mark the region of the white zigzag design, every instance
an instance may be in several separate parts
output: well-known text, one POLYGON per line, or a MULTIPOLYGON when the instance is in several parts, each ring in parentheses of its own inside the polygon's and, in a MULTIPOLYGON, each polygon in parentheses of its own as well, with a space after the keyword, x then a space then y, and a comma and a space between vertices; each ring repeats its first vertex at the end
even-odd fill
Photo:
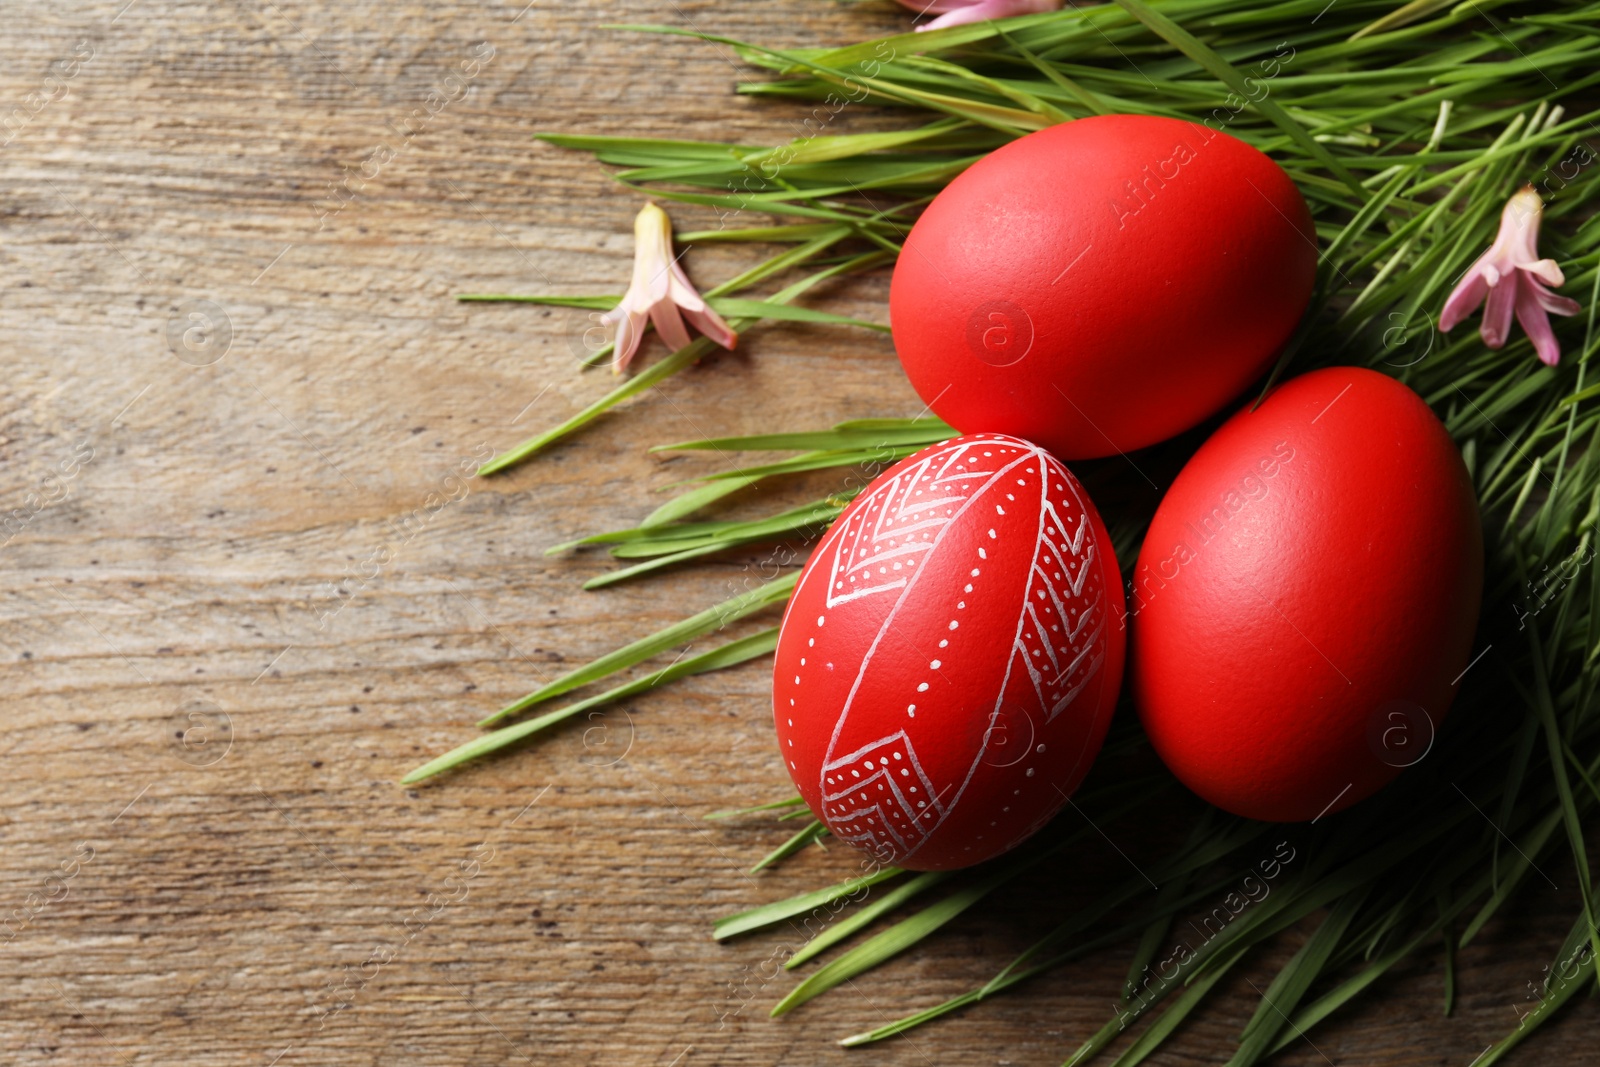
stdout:
POLYGON ((1049 499, 1047 485, 1042 484, 1039 535, 1030 572, 1024 611, 1013 640, 1012 663, 1021 660, 1049 723, 1067 707, 1099 670, 1103 658, 1097 653, 1085 663, 1085 657, 1099 648, 1105 621, 1099 597, 1085 606, 1074 622, 1073 611, 1062 599, 1061 590, 1070 590, 1073 599, 1079 598, 1096 559, 1095 545, 1084 546, 1089 522, 1085 505, 1073 490, 1074 500, 1079 504, 1077 528, 1070 536, 1053 500, 1049 499), (1092 616, 1094 624, 1085 638, 1078 640, 1092 616), (1070 661, 1063 667, 1062 658, 1071 654, 1070 661), (1048 660, 1048 674, 1039 659, 1048 660))
POLYGON ((834 832, 846 841, 874 843, 887 833, 901 853, 921 842, 942 820, 945 811, 904 730, 898 731, 823 766, 824 811, 834 832))
MULTIPOLYGON (((1053 460, 1039 449, 1028 450, 994 470, 950 472, 966 457, 983 462, 974 452, 994 443, 980 438, 926 458, 874 487, 860 501, 832 546, 825 609, 880 593, 899 591, 861 665, 837 718, 827 752, 831 758, 868 667, 885 635, 892 629, 907 591, 917 582, 917 564, 938 546, 947 527, 1005 477, 1030 460, 1038 463, 1039 521, 1033 556, 1005 671, 989 721, 999 715, 1019 660, 1049 722, 1066 709, 1100 670, 1106 621, 1102 589, 1082 601, 1090 570, 1099 566, 1097 545, 1088 537, 1089 507, 1073 482, 1065 485, 1077 514, 1064 522, 1051 493, 1048 470, 1053 460), (961 496, 938 487, 961 482, 961 496)), ((910 722, 907 727, 869 743, 846 756, 825 759, 821 777, 825 821, 844 840, 874 846, 892 845, 898 862, 911 857, 953 811, 983 759, 979 751, 964 776, 936 787, 917 758, 908 731, 919 728, 910 722)))
POLYGON ((972 446, 961 446, 945 457, 930 457, 874 488, 851 517, 850 523, 835 543, 826 597, 828 609, 856 599, 905 587, 907 578, 906 568, 930 550, 939 532, 971 494, 920 499, 925 491, 941 484, 992 478, 997 471, 972 471, 950 475, 949 470, 972 446), (923 515, 941 507, 945 514, 923 515))

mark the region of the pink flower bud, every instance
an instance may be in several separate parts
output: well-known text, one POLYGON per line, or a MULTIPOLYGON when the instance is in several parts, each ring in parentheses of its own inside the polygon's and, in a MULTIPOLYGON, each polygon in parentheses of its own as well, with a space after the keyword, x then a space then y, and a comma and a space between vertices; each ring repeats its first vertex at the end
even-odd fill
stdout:
POLYGON ((1059 10, 1063 5, 1063 0, 898 0, 901 5, 922 14, 934 14, 940 16, 932 21, 915 27, 918 31, 940 29, 952 26, 1021 15, 1059 10))
POLYGON ((1499 349, 1508 341, 1513 313, 1532 342, 1540 360, 1551 367, 1558 363, 1560 348, 1548 319, 1549 313, 1571 316, 1580 310, 1578 302, 1551 292, 1546 286, 1560 287, 1565 279, 1554 260, 1538 258, 1537 242, 1543 203, 1532 186, 1525 186, 1510 198, 1503 209, 1500 228, 1493 244, 1467 271, 1445 302, 1439 321, 1440 330, 1448 332, 1481 304, 1485 307, 1479 332, 1488 348, 1499 349))
POLYGON ((617 306, 602 316, 602 320, 614 333, 613 371, 619 373, 626 367, 641 344, 647 321, 653 323, 664 342, 676 351, 688 345, 691 339, 682 318, 724 349, 734 349, 738 336, 698 293, 672 254, 672 233, 670 220, 664 211, 652 203, 647 203, 635 220, 636 245, 632 279, 629 288, 617 306))

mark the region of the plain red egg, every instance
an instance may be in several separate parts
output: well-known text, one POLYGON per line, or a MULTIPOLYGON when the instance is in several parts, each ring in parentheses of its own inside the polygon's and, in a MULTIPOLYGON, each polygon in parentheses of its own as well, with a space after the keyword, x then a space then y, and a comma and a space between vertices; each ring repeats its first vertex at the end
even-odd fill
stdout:
POLYGON ((997 435, 974 435, 930 447, 885 470, 839 517, 809 559, 784 616, 776 654, 773 707, 781 756, 803 798, 834 835, 867 851, 880 862, 922 870, 960 868, 1006 851, 1039 829, 1079 785, 1102 741, 1118 694, 1124 661, 1123 602, 1119 571, 1105 528, 1082 487, 1059 461, 1029 442, 997 435))
POLYGON ((1277 387, 1257 410, 1237 413, 1204 444, 1181 472, 1156 512, 1138 561, 1129 600, 1132 636, 1131 685, 1145 729, 1157 752, 1179 779, 1209 802, 1238 815, 1274 821, 1311 820, 1364 799, 1426 755, 1469 661, 1482 590, 1483 554, 1480 520, 1472 483, 1455 443, 1427 405, 1405 385, 1372 370, 1343 367, 1312 372, 1277 387))
POLYGON ((1279 166, 1255 148, 1205 126, 1157 116, 1110 115, 1084 118, 1036 132, 1000 148, 970 167, 935 198, 912 229, 894 271, 889 308, 894 342, 910 382, 935 413, 963 432, 1000 432, 1032 440, 1066 460, 1134 451, 1188 429, 1221 409, 1267 369, 1294 329, 1310 299, 1317 259, 1314 228, 1304 198, 1279 166))

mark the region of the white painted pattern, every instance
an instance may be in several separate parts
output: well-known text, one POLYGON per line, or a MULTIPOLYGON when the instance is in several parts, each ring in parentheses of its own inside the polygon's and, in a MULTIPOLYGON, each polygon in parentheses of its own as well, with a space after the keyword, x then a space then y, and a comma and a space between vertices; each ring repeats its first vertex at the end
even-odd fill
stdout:
POLYGON ((1103 660, 1105 613, 1098 598, 1081 604, 1081 592, 1096 558, 1096 545, 1087 543, 1089 525, 1080 505, 1077 515, 1064 519, 1047 493, 1041 511, 1040 534, 1025 596, 1025 611, 1013 649, 1013 660, 1022 660, 1049 722, 1065 709, 1098 671, 1103 660), (1077 527, 1069 536, 1068 526, 1077 527))
MULTIPOLYGON (((934 783, 917 758, 913 742, 918 700, 930 701, 929 680, 944 666, 942 658, 931 660, 928 678, 911 683, 903 701, 904 725, 844 755, 835 755, 863 679, 920 574, 918 566, 937 552, 946 530, 976 506, 997 515, 1037 513, 1038 523, 1034 554, 1006 668, 989 719, 994 722, 1013 676, 1025 674, 1049 723, 1070 705, 1102 668, 1106 614, 1099 582, 1083 593, 1100 549, 1088 527, 1087 504, 1057 461, 1035 447, 1013 439, 983 435, 935 451, 872 487, 857 503, 829 547, 825 612, 866 597, 893 593, 894 602, 858 670, 836 722, 819 777, 825 820, 837 836, 902 860, 914 854, 955 810, 985 755, 979 750, 965 774, 950 782, 934 783)), ((967 596, 979 596, 989 555, 981 536, 971 561, 971 582, 952 591, 946 639, 939 641, 940 656, 953 660, 967 596)), ((998 531, 991 527, 987 544, 998 548, 998 531)), ((1052 788, 1041 779, 1031 788, 1052 788)))
POLYGON ((870 595, 904 588, 918 560, 928 551, 967 495, 950 495, 948 489, 928 495, 932 487, 992 476, 992 472, 951 473, 965 449, 957 449, 949 457, 930 457, 890 477, 884 484, 874 487, 865 503, 853 511, 842 534, 835 542, 826 602, 828 608, 870 595))
POLYGON ((910 852, 943 818, 944 808, 916 756, 906 732, 902 730, 823 766, 823 801, 831 827, 840 839, 868 846, 877 845, 885 836, 892 841, 899 856, 910 852))

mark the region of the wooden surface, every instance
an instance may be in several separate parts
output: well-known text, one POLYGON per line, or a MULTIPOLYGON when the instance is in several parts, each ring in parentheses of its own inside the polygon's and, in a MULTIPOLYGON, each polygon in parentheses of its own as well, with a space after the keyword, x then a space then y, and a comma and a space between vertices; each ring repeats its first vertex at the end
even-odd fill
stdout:
MULTIPOLYGON (((780 141, 797 129, 785 105, 734 99, 731 56, 695 42, 600 31, 602 22, 661 22, 787 43, 844 42, 904 24, 897 9, 797 0, 456 3, 144 0, 2 6, 0 177, 5 385, 0 390, 0 502, 13 518, 0 559, 5 801, 0 806, 1 1061, 10 1064, 1056 1064, 1108 1018, 1129 948, 1102 954, 900 1041, 848 1053, 831 1040, 981 983, 1055 915, 1149 856, 1171 827, 1107 827, 1122 853, 1096 843, 898 961, 777 1022, 764 1012, 795 980, 770 976, 795 931, 713 944, 711 918, 832 881, 853 865, 842 849, 810 850, 777 872, 743 873, 788 831, 771 823, 705 824, 704 812, 787 794, 772 747, 762 666, 698 679, 558 732, 543 745, 421 789, 395 785, 419 760, 471 736, 475 719, 564 668, 756 581, 773 557, 764 549, 650 582, 584 595, 578 583, 608 566, 600 556, 543 557, 546 544, 637 520, 659 500, 651 491, 723 460, 648 456, 649 443, 918 410, 883 337, 836 331, 768 327, 535 464, 487 482, 457 480, 462 466, 565 416, 608 386, 573 361, 582 318, 528 307, 460 307, 454 292, 617 292, 627 275, 636 200, 585 158, 534 144, 538 129, 780 141)), ((1571 919, 1571 894, 1537 891, 1462 958, 1457 1018, 1441 1018, 1438 957, 1427 957, 1282 1058, 1288 1064, 1465 1064, 1508 1028, 1571 919)), ((1156 1063, 1219 1063, 1274 960, 1256 960, 1156 1063)), ((1591 1000, 1525 1048, 1520 1063, 1591 1063, 1596 1014, 1591 1000)), ((882 319, 886 277, 824 293, 818 307, 882 319)), ((702 283, 728 277, 757 250, 701 248, 688 261, 702 283)), ((892 127, 897 117, 856 108, 835 120, 839 131, 892 127)), ((711 212, 673 209, 682 228, 714 224, 711 212)))

